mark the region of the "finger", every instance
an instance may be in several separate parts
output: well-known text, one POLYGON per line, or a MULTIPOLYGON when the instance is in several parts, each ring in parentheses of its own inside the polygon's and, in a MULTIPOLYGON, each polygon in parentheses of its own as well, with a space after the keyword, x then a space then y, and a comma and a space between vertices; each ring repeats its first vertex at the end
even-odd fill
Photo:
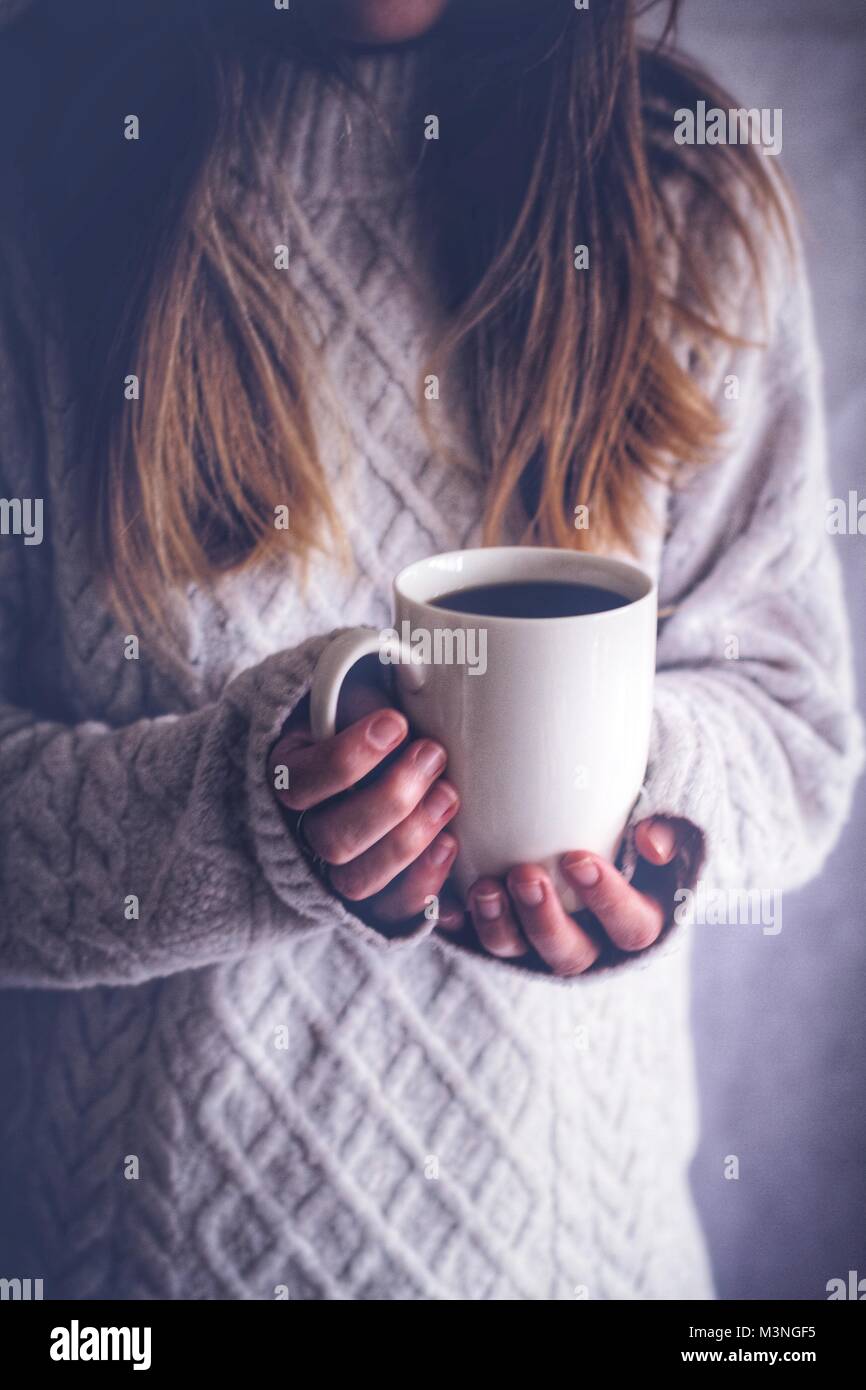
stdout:
MULTIPOLYGON (((443 831, 437 835, 422 853, 379 894, 376 901, 374 916, 377 921, 392 923, 410 919, 422 912, 429 913, 438 926, 444 919, 449 922, 453 914, 441 890, 451 870, 458 848, 458 842, 452 834, 443 831)), ((341 870, 332 870, 332 875, 339 874, 341 870)))
POLYGON ((594 914, 609 937, 621 950, 634 952, 645 949, 657 939, 664 925, 665 911, 660 901, 634 889, 613 865, 597 856, 576 852, 565 856, 560 862, 562 871, 578 891, 585 906, 594 914))
POLYGON ((538 864, 518 865, 507 874, 507 885, 516 909, 519 922, 526 937, 555 975, 568 976, 583 973, 598 957, 600 948, 592 938, 566 911, 547 874, 538 864))
POLYGON ((638 853, 652 864, 662 866, 669 864, 686 844, 691 828, 688 822, 682 820, 666 818, 651 818, 640 822, 636 827, 634 838, 638 853))
POLYGON ((517 923, 503 885, 494 878, 478 880, 469 890, 468 903, 475 931, 482 946, 492 955, 503 958, 515 958, 527 954, 528 944, 517 923))
POLYGON ((408 734, 408 723, 404 715, 395 709, 375 711, 329 739, 307 742, 308 735, 296 730, 278 741, 271 753, 271 771, 282 765, 288 769, 288 787, 275 793, 282 804, 295 811, 305 810, 352 787, 381 762, 408 734))
POLYGON ((457 789, 440 777, 411 813, 360 855, 331 869, 328 880, 337 893, 351 900, 363 900, 379 893, 420 857, 459 808, 457 789))
MULTIPOLYGON (((398 760, 374 785, 356 787, 347 794, 310 811, 305 818, 303 828, 304 838, 311 849, 330 865, 347 865, 358 858, 411 816, 444 768, 448 756, 442 746, 429 739, 414 741, 401 754, 398 760)), ((417 844, 416 854, 424 848, 429 840, 417 844)), ((456 792, 450 787, 451 796, 456 798, 456 792)), ((435 828, 442 829, 442 821, 435 828)))

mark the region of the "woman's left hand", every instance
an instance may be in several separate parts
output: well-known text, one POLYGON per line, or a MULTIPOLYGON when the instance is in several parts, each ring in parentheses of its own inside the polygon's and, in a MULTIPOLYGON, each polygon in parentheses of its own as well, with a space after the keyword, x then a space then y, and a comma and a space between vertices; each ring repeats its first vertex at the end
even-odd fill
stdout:
POLYGON ((598 855, 580 851, 569 852, 559 861, 565 878, 573 884, 586 908, 580 922, 566 911, 546 871, 539 864, 525 863, 514 866, 503 881, 492 878, 479 879, 469 890, 465 915, 450 909, 440 916, 440 930, 466 938, 489 954, 508 960, 534 955, 558 977, 583 973, 596 961, 608 943, 624 952, 640 952, 656 941, 673 910, 676 881, 674 862, 695 832, 690 822, 656 818, 640 822, 635 831, 635 845, 641 860, 630 884, 613 865, 598 855))

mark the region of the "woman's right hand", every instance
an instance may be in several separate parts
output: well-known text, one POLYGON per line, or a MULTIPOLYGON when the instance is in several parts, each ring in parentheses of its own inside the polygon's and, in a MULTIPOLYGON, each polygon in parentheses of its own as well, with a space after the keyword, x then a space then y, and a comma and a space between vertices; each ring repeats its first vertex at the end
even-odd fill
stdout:
POLYGON ((278 767, 288 768, 288 788, 274 791, 279 802, 291 812, 304 812, 299 836, 324 863, 323 877, 333 892, 357 905, 356 913, 389 935, 430 907, 431 899, 438 900, 438 922, 444 926, 463 920, 463 907, 454 900, 439 896, 458 852, 455 836, 442 832, 460 806, 456 789, 441 775, 448 759, 444 747, 429 738, 408 740, 408 721, 400 711, 384 703, 385 692, 367 690, 360 695, 360 704, 376 706, 331 738, 313 741, 305 705, 296 710, 270 754, 269 777, 274 788, 278 767))

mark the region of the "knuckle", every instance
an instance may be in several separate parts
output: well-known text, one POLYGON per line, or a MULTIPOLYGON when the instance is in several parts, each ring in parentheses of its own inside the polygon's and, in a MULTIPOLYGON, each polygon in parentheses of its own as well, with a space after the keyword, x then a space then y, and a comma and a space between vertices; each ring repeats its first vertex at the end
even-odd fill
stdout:
POLYGON ((359 901, 371 896, 374 890, 370 887, 368 875, 362 868, 350 865, 349 867, 336 867, 330 874, 331 885, 340 895, 352 901, 359 901))
POLYGON ((329 820, 320 824, 305 823, 304 830, 306 839, 311 849, 330 865, 340 866, 349 862, 355 855, 354 847, 344 824, 334 822, 329 820))
POLYGON ((401 775, 397 777, 389 788, 385 803, 385 808, 390 819, 394 822, 403 821, 415 807, 417 803, 417 785, 411 773, 407 770, 403 770, 401 775))

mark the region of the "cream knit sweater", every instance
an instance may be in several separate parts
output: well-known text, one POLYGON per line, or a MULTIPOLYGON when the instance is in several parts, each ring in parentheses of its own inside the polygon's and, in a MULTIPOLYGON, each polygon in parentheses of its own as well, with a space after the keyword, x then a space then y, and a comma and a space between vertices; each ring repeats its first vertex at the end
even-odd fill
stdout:
MULTIPOLYGON (((356 109, 349 138, 340 104, 306 76, 275 115, 268 194, 258 201, 263 259, 288 241, 293 281, 322 322, 327 370, 349 420, 355 465, 352 484, 338 472, 323 422, 323 451, 358 566, 352 577, 322 559, 303 603, 291 562, 188 594, 189 636, 185 660, 171 667, 144 646, 133 661, 93 585, 74 441, 76 412, 58 345, 32 336, 26 296, 4 307, 0 403, 0 497, 44 499, 46 538, 41 547, 0 536, 0 1189, 3 1193, 2 1275, 45 1278, 45 1297, 228 1299, 693 1299, 713 1294, 686 1181, 697 1121, 688 1024, 688 929, 674 923, 650 951, 565 983, 467 953, 424 928, 390 943, 342 907, 312 874, 284 825, 263 773, 266 751, 301 695, 328 635, 353 624, 388 625, 392 574, 418 556, 479 543, 481 478, 469 441, 464 464, 446 468, 431 457, 415 417, 415 382, 437 300, 405 189, 375 124, 356 109), (29 389, 31 352, 48 397, 37 413, 29 389), (138 921, 124 913, 129 894, 140 900, 138 921)), ((651 766, 631 823, 653 811, 687 817, 703 831, 705 859, 689 871, 718 886, 792 888, 818 871, 845 816, 861 754, 837 566, 822 520, 828 491, 816 350, 804 275, 768 248, 771 334, 767 350, 716 350, 701 370, 732 431, 723 462, 647 496, 658 523, 637 558, 659 576, 662 620, 651 766), (739 377, 739 399, 726 400, 725 378, 739 377)), ((357 60, 363 79, 397 125, 416 56, 390 52, 357 60)), ((718 260, 734 327, 760 331, 734 257, 718 260)), ((455 385, 445 382, 439 408, 449 431, 461 415, 455 385)))

